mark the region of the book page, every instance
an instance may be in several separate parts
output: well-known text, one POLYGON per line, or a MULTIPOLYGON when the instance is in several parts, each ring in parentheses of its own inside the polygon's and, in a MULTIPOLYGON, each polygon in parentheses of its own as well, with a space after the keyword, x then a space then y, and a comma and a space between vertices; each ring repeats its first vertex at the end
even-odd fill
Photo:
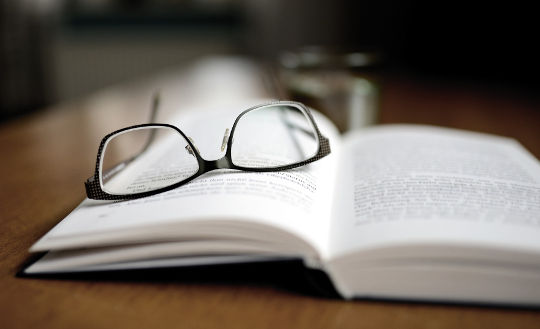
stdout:
MULTIPOLYGON (((315 249, 327 249, 332 192, 339 150, 337 131, 330 122, 319 114, 315 114, 317 123, 323 134, 331 140, 332 153, 323 159, 297 169, 278 172, 252 173, 235 170, 222 169, 210 172, 174 190, 149 197, 130 201, 108 202, 86 200, 57 226, 33 246, 33 251, 156 241, 177 241, 181 239, 198 240, 224 239, 257 240, 272 245, 281 239, 285 241, 293 236, 299 237, 303 242, 288 241, 290 250, 305 248, 306 243, 315 249)), ((221 146, 225 129, 232 127, 235 118, 245 107, 200 111, 190 116, 184 114, 174 123, 192 140, 204 159, 218 159, 224 155, 221 146)), ((152 175, 138 167, 160 170, 160 164, 168 162, 167 142, 161 142, 159 146, 136 160, 137 164, 125 170, 126 176, 112 178, 117 180, 131 179, 134 186, 152 175), (144 177, 136 175, 144 172, 144 177)))
POLYGON ((537 160, 512 139, 450 129, 423 126, 393 125, 373 128, 348 136, 343 146, 343 165, 335 204, 331 243, 332 255, 341 255, 364 249, 394 246, 432 244, 465 245, 540 250, 540 166, 537 160))

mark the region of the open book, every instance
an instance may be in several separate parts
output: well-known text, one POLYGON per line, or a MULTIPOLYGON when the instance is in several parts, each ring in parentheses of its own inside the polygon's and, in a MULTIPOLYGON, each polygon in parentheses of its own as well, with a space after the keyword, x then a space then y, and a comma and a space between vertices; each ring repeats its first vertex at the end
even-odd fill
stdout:
MULTIPOLYGON (((228 170, 210 172, 177 189, 150 197, 130 201, 112 202, 85 200, 62 221, 31 247, 31 252, 48 252, 24 270, 27 275, 144 268, 302 258, 307 266, 325 271, 343 298, 369 297, 536 305, 540 302, 540 163, 515 140, 483 134, 428 126, 410 125, 373 126, 340 137, 334 126, 322 115, 314 113, 321 130, 330 140, 332 153, 319 161, 293 170, 269 173, 250 173, 228 170)), ((221 133, 239 112, 221 110, 220 115, 207 116, 199 112, 174 123, 195 140, 204 158, 220 158, 221 133)))

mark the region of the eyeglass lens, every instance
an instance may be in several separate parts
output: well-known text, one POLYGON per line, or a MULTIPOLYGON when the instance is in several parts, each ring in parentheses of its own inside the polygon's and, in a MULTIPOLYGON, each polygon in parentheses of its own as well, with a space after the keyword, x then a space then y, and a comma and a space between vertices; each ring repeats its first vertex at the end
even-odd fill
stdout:
POLYGON ((103 190, 108 193, 118 195, 125 195, 156 190, 182 181, 196 174, 199 168, 198 161, 185 138, 174 129, 167 127, 145 127, 125 131, 111 138, 106 145, 103 152, 103 162, 100 180, 103 190))
POLYGON ((305 112, 298 107, 291 105, 269 105, 248 112, 239 119, 234 132, 234 137, 231 149, 231 157, 234 165, 251 168, 269 168, 299 163, 312 157, 317 153, 319 144, 318 136, 312 123, 305 112))

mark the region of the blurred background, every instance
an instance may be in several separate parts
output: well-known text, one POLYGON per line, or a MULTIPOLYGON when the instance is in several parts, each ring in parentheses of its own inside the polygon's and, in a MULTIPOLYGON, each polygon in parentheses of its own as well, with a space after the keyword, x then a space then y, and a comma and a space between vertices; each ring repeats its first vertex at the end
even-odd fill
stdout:
POLYGON ((535 94, 539 87, 538 76, 540 72, 538 42, 539 23, 531 4, 518 2, 430 1, 379 0, 375 1, 285 0, 0 0, 0 120, 4 121, 56 103, 78 98, 109 86, 137 79, 189 63, 202 56, 221 54, 244 55, 270 63, 282 61, 284 52, 315 46, 333 53, 361 52, 375 55, 378 71, 426 77, 437 80, 472 82, 476 84, 535 94))

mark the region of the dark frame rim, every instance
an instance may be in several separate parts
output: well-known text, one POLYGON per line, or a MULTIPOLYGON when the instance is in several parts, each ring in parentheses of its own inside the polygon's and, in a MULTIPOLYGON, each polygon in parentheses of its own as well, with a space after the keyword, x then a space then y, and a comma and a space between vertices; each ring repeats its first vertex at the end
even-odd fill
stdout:
POLYGON ((297 168, 318 160, 331 153, 329 139, 322 135, 309 109, 302 103, 291 101, 274 101, 268 103, 260 104, 247 109, 240 113, 236 118, 233 124, 227 143, 227 148, 225 154, 222 158, 214 160, 207 160, 203 158, 191 140, 177 127, 171 124, 159 123, 150 123, 134 125, 122 128, 107 134, 101 141, 98 149, 94 175, 86 180, 85 187, 88 198, 99 200, 131 200, 158 194, 177 188, 210 171, 218 169, 233 169, 251 172, 274 172, 297 168), (176 183, 153 190, 131 194, 112 194, 104 191, 101 184, 100 173, 102 163, 103 151, 108 141, 115 136, 126 131, 138 129, 146 127, 161 127, 173 129, 181 135, 191 148, 197 160, 199 168, 197 172, 191 176, 176 183), (319 142, 317 152, 311 157, 305 160, 292 164, 274 167, 262 168, 238 166, 233 163, 231 154, 234 132, 241 117, 251 111, 271 105, 291 105, 301 109, 310 121, 316 132, 319 142))
MULTIPOLYGON (((276 101, 269 103, 258 105, 243 111, 238 115, 233 124, 227 144, 227 148, 225 156, 229 159, 230 163, 234 168, 232 169, 240 169, 244 171, 267 172, 277 171, 290 169, 304 165, 319 159, 311 160, 317 157, 321 152, 322 145, 324 140, 328 141, 328 139, 322 135, 309 109, 302 104, 302 103, 290 101, 276 101), (238 123, 242 117, 248 113, 265 107, 271 106, 273 105, 291 105, 296 107, 302 111, 314 128, 317 135, 318 143, 316 152, 309 158, 305 160, 286 165, 262 168, 241 166, 234 164, 232 156, 232 145, 234 133, 238 123)), ((327 153, 322 156, 328 155, 327 153)))

